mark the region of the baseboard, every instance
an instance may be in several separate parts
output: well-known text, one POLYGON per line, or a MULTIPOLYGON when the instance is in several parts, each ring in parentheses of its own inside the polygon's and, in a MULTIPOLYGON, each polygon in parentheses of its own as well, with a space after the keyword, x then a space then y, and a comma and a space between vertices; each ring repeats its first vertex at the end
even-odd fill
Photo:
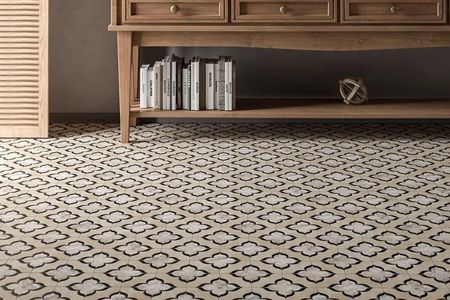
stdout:
POLYGON ((120 123, 120 117, 118 113, 50 113, 50 123, 120 123))
MULTIPOLYGON (((449 119, 413 119, 409 120, 405 119, 398 120, 392 119, 389 120, 383 119, 378 120, 374 119, 369 120, 361 119, 322 119, 311 119, 307 120, 295 119, 209 119, 201 118, 197 119, 191 118, 150 118, 146 119, 139 119, 138 124, 155 123, 276 123, 305 124, 317 123, 322 124, 365 123, 378 124, 409 124, 413 123, 422 124, 444 123, 449 124, 449 119)), ((120 123, 120 115, 117 113, 54 113, 50 115, 50 123, 120 123)))

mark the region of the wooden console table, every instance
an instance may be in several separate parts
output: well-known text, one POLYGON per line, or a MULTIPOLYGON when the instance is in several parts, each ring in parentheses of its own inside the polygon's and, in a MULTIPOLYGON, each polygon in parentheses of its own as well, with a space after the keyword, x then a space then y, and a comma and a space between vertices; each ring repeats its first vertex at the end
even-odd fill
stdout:
POLYGON ((170 0, 112 0, 112 20, 108 30, 117 32, 120 95, 121 141, 125 143, 129 142, 130 123, 135 123, 137 118, 235 118, 334 119, 450 119, 450 100, 399 101, 371 101, 368 105, 348 106, 338 101, 272 100, 237 100, 238 110, 233 112, 215 111, 184 111, 140 110, 136 94, 139 47, 152 46, 223 46, 335 51, 441 47, 450 47, 450 26, 448 22, 448 0, 170 0))

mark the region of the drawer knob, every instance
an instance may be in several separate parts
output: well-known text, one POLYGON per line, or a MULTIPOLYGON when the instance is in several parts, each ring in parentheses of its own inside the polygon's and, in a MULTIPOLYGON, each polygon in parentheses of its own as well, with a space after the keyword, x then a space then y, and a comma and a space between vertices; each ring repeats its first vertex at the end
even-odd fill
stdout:
POLYGON ((179 12, 180 9, 178 5, 171 5, 170 10, 170 12, 174 14, 178 12, 179 12))
POLYGON ((391 6, 390 10, 392 14, 398 14, 400 9, 398 5, 394 5, 392 6, 391 6))
POLYGON ((280 13, 285 14, 287 14, 289 11, 289 7, 286 5, 281 5, 279 11, 280 9, 280 13))

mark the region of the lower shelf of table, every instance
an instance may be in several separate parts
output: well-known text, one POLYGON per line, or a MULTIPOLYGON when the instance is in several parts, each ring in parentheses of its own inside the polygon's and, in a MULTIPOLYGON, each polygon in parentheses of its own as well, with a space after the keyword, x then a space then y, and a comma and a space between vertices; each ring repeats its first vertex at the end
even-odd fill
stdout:
POLYGON ((302 100, 280 99, 243 99, 237 101, 237 110, 229 112, 221 111, 191 111, 183 110, 169 111, 146 109, 140 109, 134 106, 131 110, 131 116, 141 118, 216 118, 225 119, 230 118, 253 119, 450 119, 450 99, 436 100, 438 99, 420 100, 371 100, 367 103, 362 105, 347 105, 339 100, 302 100))

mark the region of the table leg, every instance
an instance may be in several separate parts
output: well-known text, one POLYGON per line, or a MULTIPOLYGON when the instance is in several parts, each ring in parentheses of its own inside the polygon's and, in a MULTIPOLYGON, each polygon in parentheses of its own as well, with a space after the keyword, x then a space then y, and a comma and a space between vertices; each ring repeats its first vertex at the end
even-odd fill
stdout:
MULTIPOLYGON (((133 46, 132 51, 132 55, 133 75, 132 82, 133 96, 132 100, 134 101, 134 100, 138 99, 138 94, 139 90, 138 88, 139 68, 139 46, 133 46)), ((137 126, 137 118, 132 116, 130 118, 130 125, 133 127, 137 126)))
POLYGON ((130 107, 131 109, 132 81, 131 79, 132 75, 132 32, 117 32, 118 52, 118 59, 119 81, 120 114, 121 143, 129 143, 130 127, 130 107))

